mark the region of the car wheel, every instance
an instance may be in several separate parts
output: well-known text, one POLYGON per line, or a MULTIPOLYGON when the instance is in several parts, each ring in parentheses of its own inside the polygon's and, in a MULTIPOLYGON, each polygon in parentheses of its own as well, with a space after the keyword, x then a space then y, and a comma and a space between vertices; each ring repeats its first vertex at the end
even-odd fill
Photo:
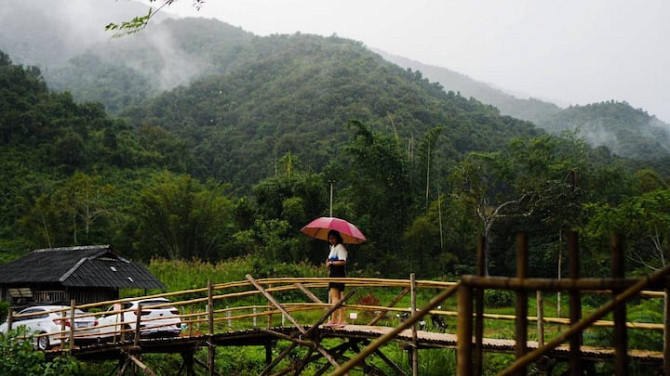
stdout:
MULTIPOLYGON (((50 348, 50 344, 49 337, 45 335, 37 338, 37 349, 42 351, 47 350, 50 348)), ((46 334, 44 333, 40 333, 40 335, 46 334)))

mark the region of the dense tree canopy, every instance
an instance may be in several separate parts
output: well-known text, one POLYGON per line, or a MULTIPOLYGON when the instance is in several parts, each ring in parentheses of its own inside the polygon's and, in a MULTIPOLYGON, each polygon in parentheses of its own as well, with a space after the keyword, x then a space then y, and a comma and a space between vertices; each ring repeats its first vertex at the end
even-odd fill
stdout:
POLYGON ((110 243, 130 257, 148 261, 152 258, 220 260, 251 255, 264 263, 323 262, 325 243, 300 234, 300 228, 313 218, 331 213, 356 223, 370 240, 359 246, 350 246, 352 272, 370 275, 399 276, 414 271, 425 277, 454 277, 473 270, 473 251, 477 235, 487 235, 490 273, 507 276, 514 269, 511 253, 514 234, 521 230, 533 232, 531 261, 537 276, 554 276, 566 230, 583 232, 587 253, 595 266, 603 264, 601 236, 606 231, 622 230, 615 225, 622 217, 636 224, 626 231, 634 247, 630 257, 632 271, 658 266, 667 238, 666 198, 668 178, 648 164, 636 172, 638 164, 617 157, 603 147, 593 149, 573 133, 550 137, 528 123, 500 115, 496 109, 444 90, 418 74, 386 63, 360 45, 343 39, 295 35, 250 40, 248 49, 237 50, 246 63, 219 75, 164 93, 142 106, 122 108, 123 117, 110 117, 99 103, 75 103, 69 93, 50 93, 36 68, 13 65, 6 54, 0 55, 0 87, 1 171, 5 188, 0 196, 0 258, 8 260, 34 248, 103 243, 110 243), (329 188, 335 193, 331 210, 329 188))

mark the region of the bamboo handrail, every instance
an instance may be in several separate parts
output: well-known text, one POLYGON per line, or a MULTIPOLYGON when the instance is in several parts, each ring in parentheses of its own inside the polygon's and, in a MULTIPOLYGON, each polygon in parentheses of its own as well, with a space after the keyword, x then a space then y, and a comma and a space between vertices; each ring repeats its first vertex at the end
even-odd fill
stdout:
MULTIPOLYGON (((392 305, 342 304, 349 310, 380 313, 369 324, 374 325, 385 316, 384 325, 397 325, 396 314, 388 316, 388 312, 411 312, 413 320, 432 313, 452 318, 459 316, 457 311, 430 308, 422 313, 408 308, 406 294, 411 290, 412 280, 394 280, 358 278, 270 278, 254 280, 258 286, 268 286, 259 290, 251 281, 241 281, 219 284, 211 284, 209 288, 201 288, 147 296, 140 299, 150 299, 154 297, 169 297, 172 301, 155 305, 159 307, 175 306, 182 312, 178 316, 183 324, 189 325, 191 335, 199 336, 205 333, 216 335, 233 330, 223 323, 235 322, 235 330, 251 327, 251 318, 282 314, 290 320, 293 315, 300 320, 304 317, 308 317, 307 325, 291 324, 303 337, 295 337, 294 346, 306 346, 327 359, 332 353, 317 345, 310 345, 310 338, 306 338, 305 333, 316 328, 314 312, 333 308, 330 304, 322 302, 310 289, 326 289, 329 281, 342 281, 354 290, 362 288, 375 292, 384 289, 403 289, 399 296, 385 295, 384 304, 392 297, 392 305), (257 303, 261 300, 270 301, 262 291, 280 296, 291 291, 302 291, 306 296, 301 297, 306 301, 281 303, 281 309, 257 303), (209 302, 211 309, 203 316, 203 309, 209 302), (403 300, 402 307, 392 306, 403 300), (301 315, 297 312, 310 312, 301 315)), ((478 288, 500 288, 528 291, 562 290, 600 293, 608 289, 636 286, 640 280, 620 278, 614 279, 565 279, 558 281, 536 278, 514 278, 462 276, 462 286, 478 288)), ((452 282, 426 281, 415 280, 416 289, 438 289, 442 293, 455 288, 460 284, 452 282)), ((133 301, 141 298, 133 297, 110 301, 77 305, 71 302, 71 306, 56 310, 64 313, 78 309, 90 309, 121 302, 133 301)), ((87 332, 89 328, 71 328, 57 333, 43 334, 51 336, 57 335, 73 344, 75 338, 95 337, 87 332)), ((663 323, 626 322, 626 328, 661 331, 665 328, 663 323)), ((482 317, 487 320, 515 320, 517 315, 484 313, 482 317)), ((130 311, 126 309, 85 313, 75 317, 86 317, 116 314, 130 311)), ((557 317, 542 317, 544 324, 570 325, 569 319, 557 317)), ((664 298, 664 292, 646 290, 638 292, 634 295, 655 298, 664 298)), ((597 319, 590 322, 589 327, 613 327, 614 321, 597 319)), ((11 318, 15 325, 21 323, 14 321, 43 314, 39 313, 20 315, 11 312, 11 318)), ((403 328, 407 321, 378 339, 393 340, 396 336, 398 328, 403 328)), ((642 287, 657 286, 665 280, 661 276, 657 279, 647 279, 648 283, 642 287)), ((261 328, 269 333, 278 333, 274 338, 286 340, 286 334, 277 330, 261 328)), ((336 367, 336 372, 340 372, 349 362, 339 366, 331 357, 327 364, 336 367)), ((527 321, 537 321, 538 317, 527 315, 527 321)), ((366 349, 367 355, 376 354, 375 350, 366 349)), ((414 298, 426 299, 425 292, 414 298)), ((160 319, 143 319, 142 323, 160 319)), ((112 323, 97 328, 119 325, 112 323)), ((136 336, 136 343, 141 346, 140 338, 136 336)))
MULTIPOLYGON (((276 285, 265 290, 275 292, 296 290, 296 283, 304 286, 315 287, 327 286, 327 281, 336 279, 330 278, 297 278, 257 279, 258 283, 271 284, 281 282, 293 285, 276 285)), ((584 285, 564 278, 559 284, 546 279, 524 279, 528 282, 539 281, 544 289, 552 285, 567 289, 579 287, 587 288, 591 291, 598 291, 604 285, 603 280, 595 279, 587 279, 584 285)), ((500 285, 516 287, 519 282, 514 278, 489 277, 482 279, 472 276, 463 276, 463 283, 478 286, 485 286, 490 288, 500 285)), ((349 284, 354 282, 357 286, 372 287, 403 287, 409 290, 410 280, 390 280, 390 286, 384 284, 385 279, 342 278, 337 280, 342 280, 349 284)), ((350 309, 386 312, 389 311, 406 312, 410 309, 384 306, 377 306, 345 304, 350 309)), ((258 295, 259 291, 238 291, 211 296, 214 301, 258 295)), ((301 309, 305 310, 327 308, 329 304, 305 303, 285 303, 284 306, 291 310, 301 309)), ((650 323, 628 322, 627 327, 632 329, 655 330, 663 330, 663 323, 650 323)), ((280 313, 276 310, 270 310, 254 314, 237 315, 227 318, 215 318, 216 323, 227 319, 234 320, 240 320, 256 316, 267 316, 280 313)), ((207 302, 207 297, 168 302, 155 306, 177 306, 192 305, 207 302)), ((198 292, 206 292, 208 288, 199 288, 164 294, 149 295, 141 298, 146 299, 153 297, 171 297, 198 292)), ((239 281, 212 285, 212 291, 250 286, 249 282, 239 281)), ((77 305, 77 309, 85 309, 122 302, 137 300, 137 297, 102 302, 77 305)), ((433 288, 437 287, 452 286, 453 282, 422 281, 418 279, 417 287, 433 288)), ((102 314, 118 314, 129 310, 114 310, 102 312, 87 312, 77 317, 96 317, 102 314)), ((515 315, 489 314, 484 314, 484 318, 496 320, 515 320, 515 315)), ((203 320, 189 320, 193 317, 202 316, 201 311, 196 313, 179 315, 185 323, 201 323, 203 320)), ((44 313, 17 314, 11 312, 11 319, 13 323, 24 318, 37 316, 44 313)), ((221 310, 214 310, 214 315, 227 311, 242 310, 253 307, 266 308, 267 306, 254 305, 250 306, 234 307, 221 310)), ((569 324, 568 319, 560 318, 544 317, 544 323, 569 324)), ((655 298, 663 297, 665 293, 646 290, 639 295, 655 298)), ((428 312, 456 318, 458 312, 452 311, 432 310, 428 312)), ((88 328, 76 328, 74 331, 76 338, 95 336, 80 332, 86 332, 88 328)), ((596 320, 592 326, 611 327, 614 322, 607 320, 596 320)), ((614 283, 615 286, 626 285, 633 280, 623 279, 614 283)), ((72 307, 66 307, 53 312, 67 312, 72 307)), ((529 316, 528 321, 536 321, 537 317, 529 316)), ((117 324, 107 324, 99 327, 114 326, 117 324)), ((62 331, 56 335, 63 336, 66 331, 62 331)), ((153 319, 146 319, 147 323, 153 319)))
POLYGON ((332 375, 337 376, 342 375, 354 367, 370 354, 376 350, 382 345, 394 337, 399 333, 415 323, 429 311, 437 306, 444 300, 450 296, 458 289, 460 285, 456 284, 438 294, 427 304, 418 311, 414 312, 410 317, 394 329, 383 335, 363 349, 362 351, 353 358, 348 361, 335 371, 332 375))
POLYGON ((650 276, 638 279, 637 283, 618 294, 608 303, 587 317, 583 318, 563 333, 547 343, 542 347, 528 353, 515 361, 511 366, 499 373, 500 376, 511 375, 522 369, 529 363, 571 338, 575 334, 580 333, 586 328, 590 326, 597 320, 621 305, 641 291, 644 288, 660 281, 670 274, 670 264, 654 273, 650 276))

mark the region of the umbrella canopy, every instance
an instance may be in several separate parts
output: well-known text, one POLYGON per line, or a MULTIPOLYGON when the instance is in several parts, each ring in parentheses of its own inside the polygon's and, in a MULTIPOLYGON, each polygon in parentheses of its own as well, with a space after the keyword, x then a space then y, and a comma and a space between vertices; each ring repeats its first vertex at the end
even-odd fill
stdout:
POLYGON ((354 225, 346 221, 346 220, 334 217, 321 217, 314 220, 302 228, 300 232, 317 239, 328 240, 328 232, 331 230, 335 230, 339 232, 342 237, 344 243, 351 244, 359 244, 365 241, 366 239, 362 232, 354 225))

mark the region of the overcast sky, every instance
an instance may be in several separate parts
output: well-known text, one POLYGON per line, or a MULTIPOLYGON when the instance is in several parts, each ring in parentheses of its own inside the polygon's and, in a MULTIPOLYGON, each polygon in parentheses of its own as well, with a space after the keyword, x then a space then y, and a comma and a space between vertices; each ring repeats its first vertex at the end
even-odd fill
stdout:
POLYGON ((404 0, 208 0, 199 11, 193 8, 191 0, 180 0, 165 10, 172 13, 218 19, 258 35, 279 34, 300 32, 327 36, 334 35, 361 41, 367 46, 429 64, 448 68, 514 93, 550 100, 562 105, 592 103, 611 99, 629 102, 633 107, 640 108, 670 123, 670 0, 625 1, 621 0, 404 0))

